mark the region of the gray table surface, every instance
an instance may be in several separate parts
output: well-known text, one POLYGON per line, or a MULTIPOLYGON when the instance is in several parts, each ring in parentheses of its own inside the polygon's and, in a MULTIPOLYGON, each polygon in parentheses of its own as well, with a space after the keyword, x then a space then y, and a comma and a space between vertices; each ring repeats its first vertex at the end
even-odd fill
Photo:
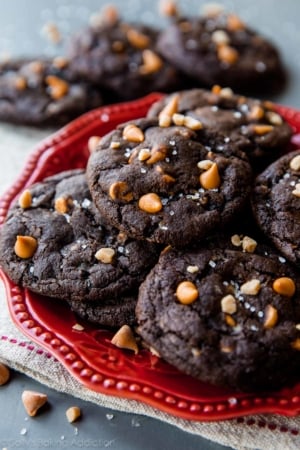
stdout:
MULTIPOLYGON (((157 420, 132 414, 116 412, 58 393, 38 384, 24 375, 14 372, 9 383, 0 388, 0 448, 42 449, 47 448, 59 449, 80 448, 88 449, 107 448, 114 450, 139 449, 148 450, 157 449, 192 450, 197 449, 220 450, 228 448, 187 433, 157 420), (46 412, 31 420, 26 416, 20 397, 24 389, 38 390, 48 394, 50 402, 46 412), (83 413, 82 419, 74 425, 69 425, 65 418, 65 410, 74 404, 80 406, 83 413)), ((97 11, 105 2, 101 0, 54 0, 50 2, 46 0, 12 0, 1 2, 0 27, 0 60, 8 55, 16 56, 49 55, 63 54, 65 38, 75 30, 86 24, 91 13, 97 11), (45 23, 54 22, 62 33, 63 40, 57 47, 46 40, 43 30, 45 23)), ((273 40, 281 50, 285 64, 289 72, 289 81, 284 91, 273 99, 280 103, 300 108, 300 16, 300 0, 286 0, 282 2, 271 0, 261 0, 257 2, 250 0, 225 0, 221 2, 230 10, 239 13, 244 20, 273 40)), ((115 1, 127 20, 140 20, 157 25, 165 23, 163 19, 157 19, 156 4, 153 0, 123 0, 115 1)), ((6 168, 14 154, 0 151, 0 175, 8 185, 14 181, 9 174, 6 180, 6 168)), ((183 2, 181 9, 190 14, 197 12, 204 2, 192 0, 183 2)), ((30 130, 7 127, 5 133, 19 133, 30 134, 30 130)), ((24 147, 24 152, 17 164, 20 169, 30 149, 24 147)), ((2 189, 7 186, 2 182, 2 189)))

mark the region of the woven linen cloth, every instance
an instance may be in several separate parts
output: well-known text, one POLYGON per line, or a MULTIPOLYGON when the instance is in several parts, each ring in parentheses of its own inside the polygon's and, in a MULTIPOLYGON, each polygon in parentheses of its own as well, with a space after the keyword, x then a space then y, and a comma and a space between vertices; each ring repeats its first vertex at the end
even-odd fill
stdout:
MULTIPOLYGON (((9 315, 4 288, 0 283, 0 360, 9 366, 56 390, 115 410, 140 414, 152 417, 161 420, 191 433, 196 434, 215 442, 240 450, 260 449, 267 450, 300 450, 300 417, 290 418, 277 415, 258 415, 223 421, 205 422, 184 420, 160 411, 140 402, 100 394, 90 390, 79 383, 54 357, 24 336, 13 323, 9 315)), ((39 130, 8 125, 0 125, 0 190, 1 194, 11 185, 19 174, 33 146, 53 130, 39 130)))

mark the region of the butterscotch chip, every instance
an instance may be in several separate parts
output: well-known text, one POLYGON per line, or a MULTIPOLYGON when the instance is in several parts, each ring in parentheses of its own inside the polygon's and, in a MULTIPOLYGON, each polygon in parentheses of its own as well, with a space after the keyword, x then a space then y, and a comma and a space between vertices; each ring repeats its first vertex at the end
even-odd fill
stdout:
POLYGON ((191 129, 189 130, 201 130, 203 127, 202 123, 198 120, 193 117, 189 116, 186 116, 182 114, 174 113, 172 116, 172 120, 175 125, 182 126, 189 128, 191 129))
POLYGON ((267 111, 265 114, 265 115, 268 120, 272 125, 279 126, 283 124, 283 120, 281 116, 278 114, 272 111, 267 111))
POLYGON ((194 283, 193 283, 189 281, 182 281, 177 287, 176 292, 176 296, 180 303, 187 305, 192 303, 196 301, 199 295, 198 289, 197 288, 194 283))
POLYGON ((238 247, 242 245, 242 241, 239 235, 235 234, 236 235, 231 236, 231 242, 234 246, 238 247))
POLYGON ((127 38, 130 43, 130 44, 139 49, 143 49, 147 48, 150 44, 150 40, 149 37, 138 31, 133 28, 130 28, 127 32, 127 38))
POLYGON ((241 285, 240 289, 242 294, 249 295, 257 295, 259 292, 261 288, 261 285, 260 280, 256 279, 252 279, 241 285))
POLYGON ((204 3, 202 7, 202 11, 203 15, 209 18, 213 18, 219 16, 224 10, 224 6, 219 3, 215 2, 206 2, 208 3, 204 3))
POLYGON ((106 264, 110 264, 113 262, 115 255, 115 250, 111 248, 107 247, 106 248, 102 248, 97 251, 95 255, 96 259, 106 264))
POLYGON ((168 127, 170 126, 172 121, 172 117, 166 114, 162 113, 160 113, 159 118, 159 126, 162 127, 168 127))
POLYGON ((299 198, 300 198, 300 183, 298 183, 295 185, 295 189, 292 192, 293 195, 299 198))
POLYGON ((94 152, 98 146, 101 140, 101 137, 99 136, 91 136, 88 141, 88 149, 90 153, 94 152))
POLYGON ((221 86, 219 85, 213 85, 211 89, 211 92, 217 95, 219 94, 221 90, 221 86))
POLYGON ((233 347, 225 344, 223 344, 221 342, 220 347, 220 351, 224 353, 229 353, 233 352, 233 347))
POLYGON ((231 14, 227 16, 227 26, 228 30, 233 31, 240 31, 245 29, 245 24, 237 15, 231 14))
POLYGON ((222 45, 231 43, 230 42, 230 38, 228 34, 223 30, 217 30, 213 32, 211 38, 213 42, 217 45, 222 45))
POLYGON ((112 184, 111 185, 109 189, 109 195, 111 199, 115 201, 117 200, 125 202, 129 202, 133 200, 133 196, 132 192, 129 191, 129 188, 126 182, 119 181, 112 184))
POLYGON ((154 214, 158 212, 162 209, 163 206, 160 198, 157 194, 153 193, 149 193, 142 196, 139 200, 138 205, 141 210, 146 212, 149 213, 154 214))
POLYGON ((34 237, 28 236, 24 236, 18 235, 15 243, 14 250, 17 256, 23 259, 31 258, 34 254, 36 250, 38 245, 37 241, 34 237))
POLYGON ((265 113, 263 107, 259 105, 254 105, 249 112, 248 117, 251 120, 258 120, 263 118, 265 113))
POLYGON ((291 297, 295 294, 296 288, 295 283, 291 278, 287 277, 280 277, 282 278, 277 278, 273 283, 273 287, 274 291, 281 295, 288 296, 286 297, 291 297))
POLYGON ((199 267, 196 265, 189 265, 187 268, 187 272, 192 273, 197 273, 199 271, 199 267))
POLYGON ((199 348, 195 347, 194 346, 191 350, 191 352, 193 356, 198 358, 199 357, 200 357, 202 352, 201 351, 199 348))
POLYGON ((149 49, 145 49, 142 54, 143 58, 143 63, 139 68, 139 73, 143 75, 146 75, 154 73, 160 70, 163 64, 162 60, 158 55, 158 54, 153 51, 149 49))
POLYGON ((300 351, 300 338, 298 338, 292 342, 291 345, 292 348, 298 351, 300 351))
POLYGON ((257 242, 253 239, 245 235, 242 241, 242 247, 245 252, 252 253, 254 252, 257 246, 257 242))
POLYGON ((219 47, 217 52, 219 60, 230 65, 234 64, 238 60, 239 56, 238 52, 234 48, 229 46, 230 45, 223 45, 219 47))
POLYGON ((34 391, 25 390, 22 394, 22 401, 26 411, 27 412, 29 416, 35 416, 40 408, 46 403, 48 399, 46 394, 34 391))
POLYGON ((106 5, 102 8, 101 13, 102 21, 108 24, 112 25, 116 24, 119 19, 119 14, 118 10, 114 5, 110 4, 109 4, 107 5, 106 5))
POLYGON ((159 3, 159 10, 162 15, 169 17, 176 17, 178 13, 178 9, 175 1, 171 0, 160 0, 159 3))
POLYGON ((123 42, 118 40, 112 43, 112 50, 115 52, 120 53, 124 51, 125 47, 123 42))
POLYGON ((128 349, 134 351, 135 354, 138 354, 139 351, 137 343, 133 333, 131 329, 128 325, 123 325, 113 337, 111 341, 112 344, 119 348, 124 349, 128 349))
POLYGON ((123 138, 130 142, 134 142, 139 143, 144 141, 144 134, 142 130, 135 125, 134 124, 130 124, 126 126, 123 131, 123 138))
POLYGON ((220 97, 225 98, 232 98, 234 94, 232 89, 228 87, 224 87, 226 88, 222 88, 219 93, 220 97))
POLYGON ((227 325, 231 327, 235 327, 236 326, 236 322, 230 314, 225 314, 225 321, 227 325))
POLYGON ((252 128, 255 134, 260 135, 264 135, 273 131, 274 127, 271 125, 265 125, 261 124, 263 125, 256 125, 252 126, 252 128))
POLYGON ((52 23, 48 23, 46 24, 45 24, 42 31, 43 31, 43 33, 49 41, 55 44, 58 44, 61 40, 62 39, 61 34, 56 24, 52 23))
POLYGON ((59 69, 63 69, 67 67, 69 63, 68 59, 64 57, 60 56, 58 56, 54 58, 52 62, 53 66, 59 69))
POLYGON ((298 156, 294 156, 291 160, 289 164, 290 168, 295 171, 300 171, 300 155, 296 155, 298 156))
POLYGON ((170 126, 172 120, 172 116, 177 112, 178 106, 179 96, 177 95, 173 95, 170 99, 170 100, 166 105, 160 112, 158 117, 159 119, 159 126, 163 127, 167 127, 170 126))
POLYGON ((211 168, 212 165, 214 164, 213 161, 209 160, 202 160, 197 163, 197 167, 202 170, 206 170, 205 171, 211 168))
POLYGON ((81 415, 81 411, 79 407, 77 406, 72 406, 66 410, 66 416, 69 423, 72 423, 76 421, 81 415))
POLYGON ((20 76, 19 76, 15 78, 14 82, 16 89, 21 91, 25 90, 27 86, 27 82, 25 78, 20 76))
POLYGON ((70 205, 71 207, 73 203, 71 198, 62 197, 55 199, 55 203, 54 205, 55 211, 61 214, 65 214, 68 212, 70 205))
POLYGON ((0 363, 0 386, 4 385, 9 380, 10 376, 10 372, 7 366, 2 363, 0 363))
POLYGON ((167 147, 163 146, 157 146, 159 147, 154 147, 151 149, 151 153, 149 158, 147 158, 146 163, 149 165, 154 164, 160 161, 165 159, 168 151, 167 147))
POLYGON ((177 180, 172 176, 168 174, 164 173, 162 176, 162 180, 166 183, 168 184, 173 183, 177 180))
POLYGON ((111 148, 114 149, 119 149, 121 145, 120 142, 116 141, 112 141, 110 145, 111 148))
POLYGON ((236 300, 234 296, 230 294, 228 294, 221 299, 221 308, 222 312, 229 314, 234 314, 237 310, 237 305, 236 300))
POLYGON ((41 61, 32 61, 32 62, 28 64, 30 71, 36 74, 42 74, 45 68, 45 66, 43 62, 41 61))
POLYGON ((184 121, 184 126, 192 130, 199 130, 203 128, 202 122, 194 118, 189 116, 185 116, 184 121))
POLYGON ((146 148, 139 150, 138 158, 140 161, 144 161, 150 158, 151 154, 151 153, 150 149, 146 148))
POLYGON ((58 77, 51 75, 50 75, 46 77, 46 82, 50 88, 50 93, 51 97, 55 100, 58 100, 67 95, 67 94, 69 90, 69 84, 64 80, 58 77))
POLYGON ((29 208, 32 204, 32 196, 30 190, 27 189, 23 191, 19 198, 19 206, 24 209, 25 209, 29 208))
POLYGON ((205 171, 200 175, 199 179, 201 186, 205 189, 215 189, 219 187, 221 183, 221 179, 219 174, 218 167, 216 163, 213 163, 209 169, 205 171))
POLYGON ((183 114, 175 113, 174 115, 173 113, 172 119, 173 123, 178 126, 184 126, 185 120, 185 116, 183 114))
POLYGON ((267 305, 265 311, 264 328, 273 328, 276 324, 278 320, 278 312, 276 308, 271 305, 267 305))

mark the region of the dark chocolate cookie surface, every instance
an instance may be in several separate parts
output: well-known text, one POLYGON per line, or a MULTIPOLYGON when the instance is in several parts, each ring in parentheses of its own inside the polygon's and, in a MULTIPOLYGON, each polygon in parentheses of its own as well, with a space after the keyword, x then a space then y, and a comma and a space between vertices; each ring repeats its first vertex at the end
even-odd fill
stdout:
POLYGON ((190 76, 195 78, 198 82, 210 87, 215 84, 219 84, 223 86, 229 86, 240 91, 249 92, 266 92, 281 86, 284 81, 284 70, 277 50, 270 42, 245 25, 240 18, 232 14, 219 13, 212 16, 192 17, 179 17, 168 27, 162 32, 158 41, 158 47, 160 51, 168 61, 190 76))
POLYGON ((295 263, 299 266, 300 260, 300 224, 299 220, 300 214, 300 151, 298 150, 282 157, 271 165, 260 175, 256 178, 252 199, 253 212, 260 227, 265 234, 282 253, 291 261, 295 263))
POLYGON ((128 24, 120 20, 116 12, 113 16, 103 14, 103 20, 96 26, 87 28, 73 37, 68 54, 74 73, 83 78, 110 91, 109 95, 118 100, 128 100, 137 98, 153 91, 162 91, 169 92, 175 89, 180 84, 176 69, 167 62, 158 54, 156 46, 157 32, 153 29, 147 26, 136 24, 128 24))
POLYGON ((144 119, 121 125, 102 139, 98 148, 91 156, 88 163, 87 174, 91 194, 96 205, 109 222, 129 235, 141 240, 145 239, 155 242, 183 246, 205 237, 216 229, 221 228, 239 212, 244 204, 249 192, 252 175, 250 166, 248 162, 232 155, 236 150, 234 146, 227 144, 223 137, 212 135, 200 127, 197 120, 187 117, 184 126, 159 126, 157 119, 144 119))
POLYGON ((16 123, 31 125, 44 125, 63 124, 91 109, 102 105, 102 97, 99 89, 94 88, 88 83, 74 78, 68 68, 69 62, 64 58, 57 57, 53 60, 28 60, 10 61, 0 65, 0 120, 16 123))
POLYGON ((276 389, 299 380, 300 356, 299 347, 300 339, 300 290, 299 277, 292 268, 271 250, 260 253, 255 248, 255 253, 250 253, 232 245, 229 238, 227 244, 219 247, 215 241, 199 250, 189 251, 179 251, 171 250, 162 254, 159 261, 141 286, 136 311, 138 323, 138 332, 147 343, 159 353, 161 357, 182 371, 203 381, 240 390, 265 390, 276 389))
POLYGON ((89 322, 106 327, 117 328, 126 325, 131 326, 136 324, 135 308, 137 301, 137 291, 133 295, 125 294, 120 297, 107 299, 100 301, 93 301, 85 302, 68 299, 67 301, 73 312, 82 319, 86 320, 89 322))
POLYGON ((218 86, 214 86, 211 91, 202 89, 194 89, 183 91, 167 96, 152 106, 149 111, 148 117, 157 117, 169 103, 177 99, 176 112, 180 114, 185 114, 200 120, 204 127, 220 132, 231 139, 230 140, 241 147, 252 161, 264 158, 268 160, 274 160, 282 148, 288 144, 293 130, 275 110, 275 106, 271 102, 258 100, 234 94, 230 88, 221 88, 218 86))
POLYGON ((20 197, 19 202, 9 211, 7 219, 1 230, 0 244, 1 262, 3 269, 14 282, 37 293, 70 301, 72 309, 101 324, 101 301, 104 305, 103 316, 104 323, 112 325, 116 313, 118 325, 123 312, 127 316, 130 309, 134 321, 134 310, 132 297, 137 294, 138 286, 157 259, 159 251, 155 245, 145 242, 134 241, 106 224, 92 203, 83 170, 61 173, 29 188, 29 201, 27 192, 20 197), (96 304, 94 312, 92 303, 96 304))

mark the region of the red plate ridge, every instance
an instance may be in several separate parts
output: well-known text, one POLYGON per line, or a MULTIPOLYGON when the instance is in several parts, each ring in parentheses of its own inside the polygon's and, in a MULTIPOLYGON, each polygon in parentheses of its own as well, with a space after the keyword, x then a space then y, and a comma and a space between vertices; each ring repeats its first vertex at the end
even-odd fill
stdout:
MULTIPOLYGON (((7 300, 12 320, 25 335, 55 356, 80 383, 97 392, 140 401, 173 415, 190 420, 221 420, 256 413, 276 413, 288 416, 292 416, 300 413, 300 383, 293 387, 270 393, 238 393, 206 384, 183 374, 146 350, 141 350, 138 355, 118 349, 110 343, 112 333, 88 323, 79 322, 84 325, 84 331, 76 331, 71 327, 79 321, 64 302, 37 295, 12 283, 1 270, 0 275, 5 285, 7 300)), ((61 171, 85 166, 89 155, 87 145, 89 137, 95 135, 101 136, 114 128, 117 124, 144 116, 152 103, 158 100, 163 95, 155 93, 139 100, 96 109, 80 117, 42 142, 34 149, 18 179, 0 200, 0 223, 4 222, 8 210, 13 201, 27 186, 46 177, 61 171)), ((292 148, 300 145, 300 112, 289 108, 278 106, 278 110, 288 121, 294 129, 292 148)))

